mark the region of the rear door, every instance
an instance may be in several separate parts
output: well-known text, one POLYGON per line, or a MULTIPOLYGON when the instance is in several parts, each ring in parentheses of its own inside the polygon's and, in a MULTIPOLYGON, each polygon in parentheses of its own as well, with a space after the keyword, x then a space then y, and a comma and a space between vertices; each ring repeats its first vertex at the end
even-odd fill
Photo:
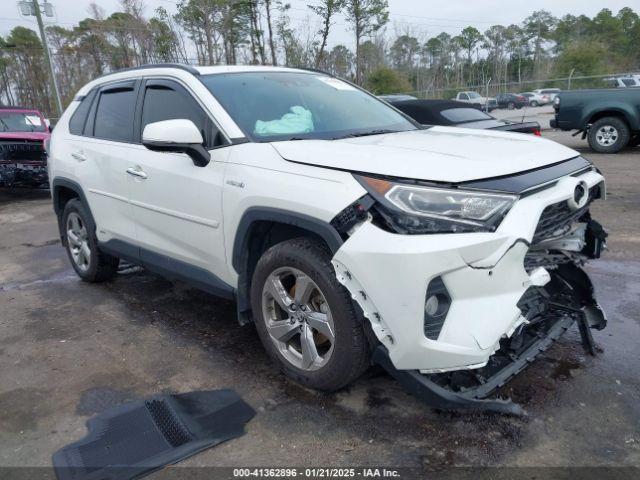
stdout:
POLYGON ((129 192, 129 179, 126 173, 132 154, 137 150, 134 141, 134 125, 135 109, 139 80, 128 80, 105 85, 98 89, 80 136, 72 136, 70 143, 71 164, 75 166, 76 171, 74 176, 82 179, 83 189, 97 225, 97 235, 100 242, 115 241, 124 242, 128 244, 135 242, 135 231, 131 207, 128 202, 129 192))
POLYGON ((223 279, 228 277, 223 240, 222 209, 222 190, 227 157, 229 148, 219 148, 227 144, 215 124, 190 91, 176 81, 169 79, 146 79, 140 93, 137 134, 140 138, 146 124, 171 119, 189 119, 199 128, 205 141, 205 147, 211 152, 211 162, 205 167, 196 167, 188 155, 180 153, 154 152, 141 147, 129 161, 129 167, 139 173, 131 176, 131 204, 135 217, 137 242, 141 249, 140 253, 143 264, 171 271, 180 270, 181 276, 194 277, 206 281, 207 273, 223 279))

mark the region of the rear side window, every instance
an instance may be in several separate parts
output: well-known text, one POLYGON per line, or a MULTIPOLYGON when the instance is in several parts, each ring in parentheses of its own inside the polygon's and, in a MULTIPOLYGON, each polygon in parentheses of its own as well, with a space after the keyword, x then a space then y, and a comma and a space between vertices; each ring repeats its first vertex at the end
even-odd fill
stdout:
POLYGON ((92 90, 82 99, 80 105, 76 109, 71 118, 69 122, 69 130, 71 134, 78 135, 82 135, 85 123, 90 109, 96 93, 96 90, 92 90))
POLYGON ((494 119, 490 116, 478 109, 472 108, 454 108, 441 111, 441 115, 448 120, 455 124, 460 123, 494 119))
POLYGON ((95 117, 94 132, 94 137, 110 140, 124 142, 133 142, 134 117, 136 102, 136 93, 133 86, 113 87, 102 91, 99 98, 95 117))
POLYGON ((174 82, 166 80, 148 81, 147 83, 142 110, 141 134, 147 124, 160 121, 178 119, 187 119, 192 121, 199 129, 205 141, 205 146, 212 147, 220 144, 220 137, 212 121, 192 96, 182 87, 174 82))

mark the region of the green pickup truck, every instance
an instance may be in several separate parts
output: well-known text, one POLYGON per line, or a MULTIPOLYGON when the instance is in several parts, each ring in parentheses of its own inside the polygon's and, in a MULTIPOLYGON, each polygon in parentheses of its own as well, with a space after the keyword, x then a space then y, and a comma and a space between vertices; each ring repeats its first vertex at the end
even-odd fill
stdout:
POLYGON ((640 88, 621 88, 617 89, 602 89, 563 91, 554 99, 555 118, 550 121, 551 127, 567 131, 572 130, 577 130, 576 135, 582 132, 582 139, 587 138, 590 146, 594 151, 602 153, 616 153, 628 146, 637 146, 640 142, 640 88))

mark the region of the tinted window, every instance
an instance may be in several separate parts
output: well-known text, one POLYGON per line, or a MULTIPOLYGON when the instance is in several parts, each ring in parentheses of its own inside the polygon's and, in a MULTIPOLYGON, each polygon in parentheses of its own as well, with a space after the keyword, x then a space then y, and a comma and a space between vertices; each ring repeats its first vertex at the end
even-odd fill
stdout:
POLYGON ((622 79, 622 83, 623 82, 625 86, 629 87, 636 86, 636 83, 634 79, 622 79))
POLYGON ((92 103, 95 96, 95 90, 93 90, 87 94, 76 109, 69 122, 69 130, 71 134, 78 135, 82 135, 85 123, 92 103))
POLYGON ((147 86, 143 106, 142 114, 141 133, 147 124, 165 120, 178 119, 187 119, 192 121, 198 128, 201 132, 207 146, 214 146, 212 141, 215 137, 212 122, 193 97, 180 86, 172 82, 162 82, 162 84, 152 85, 147 86))
POLYGON ((134 88, 120 88, 103 91, 100 96, 95 119, 94 132, 95 137, 116 141, 129 142, 133 141, 133 123, 136 99, 134 88))
POLYGON ((463 94, 460 95, 460 99, 464 100, 468 100, 469 98, 469 96, 468 95, 463 93, 463 94))
POLYGON ((456 108, 454 109, 443 110, 441 113, 442 116, 453 123, 461 123, 477 121, 483 120, 494 119, 490 116, 478 109, 472 108, 456 108))

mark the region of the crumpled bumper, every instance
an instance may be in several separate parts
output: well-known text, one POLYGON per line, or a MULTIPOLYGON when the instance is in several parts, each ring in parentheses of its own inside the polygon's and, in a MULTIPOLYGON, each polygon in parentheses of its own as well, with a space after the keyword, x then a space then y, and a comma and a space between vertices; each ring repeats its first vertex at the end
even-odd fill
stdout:
POLYGON ((603 177, 594 170, 577 177, 564 177, 554 186, 520 199, 512 208, 496 232, 434 235, 401 235, 387 232, 368 222, 361 224, 334 256, 333 263, 338 280, 348 289, 371 323, 374 332, 386 349, 395 368, 401 370, 420 370, 422 374, 483 367, 500 345, 500 338, 509 337, 525 320, 517 304, 530 286, 542 286, 549 281, 549 273, 541 267, 527 273, 524 266, 524 260, 542 212, 548 206, 571 198, 578 183, 584 181, 590 188, 603 182, 603 177), (451 303, 437 340, 425 336, 425 300, 430 282, 440 276, 451 298, 451 303))
POLYGON ((39 162, 14 162, 0 161, 0 186, 37 186, 47 183, 48 179, 47 166, 39 162))

